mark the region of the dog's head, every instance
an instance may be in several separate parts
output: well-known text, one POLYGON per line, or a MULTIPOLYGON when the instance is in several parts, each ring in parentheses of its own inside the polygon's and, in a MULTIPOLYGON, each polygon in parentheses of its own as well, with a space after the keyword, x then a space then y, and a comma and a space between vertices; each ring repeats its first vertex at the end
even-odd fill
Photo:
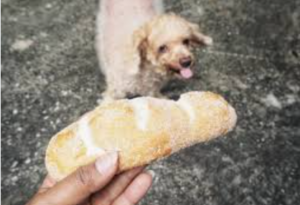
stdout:
POLYGON ((186 79, 192 77, 193 73, 192 69, 195 60, 192 51, 192 47, 203 45, 212 45, 212 40, 210 37, 206 36, 199 31, 198 25, 191 23, 184 19, 173 14, 166 14, 164 15, 158 16, 135 32, 134 37, 134 47, 136 54, 136 58, 140 64, 147 63, 151 63, 157 69, 156 71, 166 75, 176 75, 186 79))

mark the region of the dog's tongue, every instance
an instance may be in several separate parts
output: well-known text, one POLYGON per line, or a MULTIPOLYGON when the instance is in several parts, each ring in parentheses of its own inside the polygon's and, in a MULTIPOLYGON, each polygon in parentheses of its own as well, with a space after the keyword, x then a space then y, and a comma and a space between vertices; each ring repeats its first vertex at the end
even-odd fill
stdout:
POLYGON ((180 73, 183 78, 188 79, 192 77, 193 75, 193 73, 191 69, 187 68, 188 69, 182 69, 181 68, 180 73))

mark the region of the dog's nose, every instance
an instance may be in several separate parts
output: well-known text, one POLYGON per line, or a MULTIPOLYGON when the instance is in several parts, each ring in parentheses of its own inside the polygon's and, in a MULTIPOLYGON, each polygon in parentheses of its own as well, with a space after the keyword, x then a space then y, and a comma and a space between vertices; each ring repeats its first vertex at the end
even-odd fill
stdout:
POLYGON ((191 57, 184 57, 186 58, 181 58, 179 62, 182 67, 186 68, 191 66, 192 62, 192 61, 191 57))

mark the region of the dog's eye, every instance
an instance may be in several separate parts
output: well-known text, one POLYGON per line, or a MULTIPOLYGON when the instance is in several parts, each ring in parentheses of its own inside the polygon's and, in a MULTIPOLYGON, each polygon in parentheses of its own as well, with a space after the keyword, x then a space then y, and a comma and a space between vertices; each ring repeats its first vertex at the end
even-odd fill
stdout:
POLYGON ((158 48, 158 52, 162 54, 163 53, 167 52, 168 48, 166 45, 163 45, 158 48))
POLYGON ((182 43, 187 46, 191 45, 190 44, 190 40, 188 39, 184 39, 182 43))

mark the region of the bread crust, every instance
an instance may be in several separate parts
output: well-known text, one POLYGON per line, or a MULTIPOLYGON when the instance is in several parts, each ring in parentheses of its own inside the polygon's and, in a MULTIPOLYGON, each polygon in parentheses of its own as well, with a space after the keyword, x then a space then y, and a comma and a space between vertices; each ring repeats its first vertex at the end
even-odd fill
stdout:
POLYGON ((46 153, 45 161, 48 172, 55 180, 60 180, 78 168, 93 161, 98 157, 109 151, 119 151, 119 172, 150 163, 155 160, 169 155, 179 150, 200 142, 206 141, 225 134, 234 128, 236 121, 236 114, 233 108, 219 95, 209 92, 191 92, 182 95, 178 101, 159 99, 147 97, 143 97, 130 100, 121 100, 102 104, 94 110, 81 117, 78 121, 72 124, 57 134, 50 141, 46 153))

